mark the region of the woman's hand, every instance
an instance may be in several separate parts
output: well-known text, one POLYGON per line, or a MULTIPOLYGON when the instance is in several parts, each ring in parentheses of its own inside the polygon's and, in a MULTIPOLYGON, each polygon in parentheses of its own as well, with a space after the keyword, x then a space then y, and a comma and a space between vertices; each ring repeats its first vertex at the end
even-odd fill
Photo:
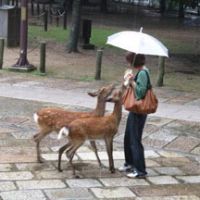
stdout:
POLYGON ((124 78, 124 84, 122 84, 126 87, 130 85, 133 80, 134 76, 132 69, 128 69, 125 71, 124 78))
POLYGON ((136 86, 136 82, 135 81, 131 81, 130 84, 134 89, 136 86))
POLYGON ((127 88, 128 84, 129 86, 132 81, 134 77, 134 75, 132 74, 126 74, 128 75, 124 76, 124 87, 125 85, 127 88))

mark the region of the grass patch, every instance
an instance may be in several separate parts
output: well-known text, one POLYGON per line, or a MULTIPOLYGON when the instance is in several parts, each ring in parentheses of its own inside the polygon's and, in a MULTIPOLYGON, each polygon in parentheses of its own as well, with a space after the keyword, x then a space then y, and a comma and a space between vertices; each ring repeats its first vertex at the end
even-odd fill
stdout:
POLYGON ((67 39, 69 35, 69 31, 67 30, 62 30, 64 29, 60 27, 50 26, 49 25, 49 30, 46 32, 44 31, 42 27, 30 25, 28 30, 28 34, 29 40, 33 41, 36 40, 53 40, 53 41, 61 43, 66 42, 67 39))
POLYGON ((47 73, 42 73, 38 70, 35 70, 31 72, 31 75, 36 76, 47 76, 47 73))
MULTIPOLYGON (((30 25, 28 33, 29 39, 31 41, 38 40, 36 41, 45 40, 51 40, 60 43, 66 43, 68 39, 69 35, 69 30, 63 30, 63 28, 61 27, 50 26, 48 31, 47 32, 43 31, 42 27, 30 25)), ((101 27, 103 28, 97 27, 93 27, 92 31, 91 42, 93 44, 98 47, 104 47, 106 43, 107 37, 112 34, 120 30, 116 28, 109 28, 101 27)))
POLYGON ((175 39, 170 39, 164 38, 163 40, 166 45, 168 48, 170 53, 175 54, 196 54, 196 48, 194 48, 194 46, 192 42, 185 42, 181 40, 175 39))
POLYGON ((112 28, 98 27, 94 27, 92 31, 91 43, 92 43, 99 47, 104 47, 106 43, 107 39, 108 36, 113 34, 121 30, 113 27, 112 28))
MULTIPOLYGON (((29 41, 31 42, 45 40, 49 40, 54 41, 60 43, 67 43, 67 42, 69 35, 69 29, 65 30, 61 27, 49 26, 49 30, 47 32, 43 31, 42 27, 30 25, 29 28, 29 41)), ((194 45, 194 41, 186 40, 182 38, 178 38, 178 35, 171 38, 167 37, 169 36, 165 34, 157 37, 168 47, 170 53, 177 54, 195 54, 197 53, 197 49, 194 45)), ((93 44, 97 47, 103 47, 110 48, 114 53, 118 53, 118 48, 113 47, 109 46, 106 45, 106 41, 108 36, 113 34, 122 30, 121 28, 113 27, 97 27, 93 26, 92 33, 90 41, 93 44)))
POLYGON ((87 76, 82 76, 80 77, 80 81, 87 82, 91 82, 95 80, 94 77, 95 76, 89 76, 85 75, 87 76))
POLYGON ((200 83, 199 85, 200 80, 200 76, 191 75, 191 74, 176 73, 174 72, 175 73, 170 73, 165 75, 165 86, 178 90, 191 92, 195 92, 200 93, 197 91, 200 91, 200 83))

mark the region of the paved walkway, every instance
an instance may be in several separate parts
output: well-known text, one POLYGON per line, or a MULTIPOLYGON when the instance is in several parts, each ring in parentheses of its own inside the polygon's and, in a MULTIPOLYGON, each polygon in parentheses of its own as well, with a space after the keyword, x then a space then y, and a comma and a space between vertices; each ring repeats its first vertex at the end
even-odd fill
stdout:
MULTIPOLYGON (((0 89, 0 96, 5 97, 12 97, 19 99, 32 100, 55 103, 66 105, 77 106, 81 106, 91 108, 95 107, 95 101, 87 95, 87 91, 92 88, 93 84, 86 84, 81 86, 80 82, 76 88, 75 82, 66 81, 65 87, 63 90, 63 85, 57 88, 53 87, 49 87, 48 82, 40 81, 30 81, 18 79, 14 80, 7 78, 1 80, 0 89)), ((189 93, 171 91, 165 90, 157 90, 160 102, 158 110, 153 116, 164 117, 173 119, 177 119, 189 121, 193 121, 200 122, 200 96, 188 94, 189 93)), ((108 110, 112 110, 112 106, 108 106, 108 110)), ((97 88, 99 87, 96 83, 93 88, 97 88)))
MULTIPOLYGON (((99 155, 105 167, 99 168, 93 152, 89 148, 88 143, 81 147, 75 157, 76 168, 79 179, 74 178, 70 169, 64 156, 62 165, 65 170, 61 173, 57 172, 57 149, 65 142, 56 140, 56 133, 45 138, 42 143, 42 156, 45 161, 43 165, 36 163, 36 158, 35 145, 31 137, 37 132, 37 128, 32 119, 32 113, 41 107, 54 105, 76 109, 87 110, 95 106, 95 102, 93 98, 86 96, 85 92, 98 87, 104 83, 80 83, 57 80, 28 80, 24 78, 13 77, 15 78, 3 77, 0 81, 0 106, 1 104, 0 116, 0 200, 37 200, 100 199, 124 199, 147 200, 193 200, 200 199, 200 123, 200 98, 196 95, 164 89, 156 91, 161 102, 158 113, 154 115, 149 116, 145 130, 143 139, 145 147, 145 153, 148 175, 147 179, 130 179, 126 178, 125 174, 117 171, 115 174, 110 174, 107 167, 108 162, 104 144, 101 142, 98 143, 99 155)), ((114 143, 114 156, 116 168, 122 165, 124 161, 123 146, 123 135, 127 114, 125 111, 118 132, 115 138, 114 143)), ((109 105, 107 109, 111 110, 113 105, 109 105)))

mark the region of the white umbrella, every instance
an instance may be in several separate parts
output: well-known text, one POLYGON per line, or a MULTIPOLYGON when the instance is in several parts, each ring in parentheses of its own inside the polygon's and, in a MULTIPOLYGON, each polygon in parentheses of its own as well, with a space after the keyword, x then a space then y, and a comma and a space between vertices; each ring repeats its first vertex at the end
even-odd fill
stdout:
POLYGON ((157 39, 150 35, 143 33, 141 27, 140 32, 132 31, 124 31, 116 33, 108 37, 107 42, 107 44, 109 44, 113 46, 118 47, 125 50, 139 54, 149 55, 160 56, 168 57, 168 49, 157 39))

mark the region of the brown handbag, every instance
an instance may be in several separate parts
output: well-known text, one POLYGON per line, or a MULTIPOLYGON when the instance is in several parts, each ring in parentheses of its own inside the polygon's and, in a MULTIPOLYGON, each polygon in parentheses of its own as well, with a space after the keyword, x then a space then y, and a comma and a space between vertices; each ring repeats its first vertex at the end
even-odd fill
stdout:
POLYGON ((135 89, 131 86, 129 86, 125 91, 122 98, 122 101, 125 109, 129 111, 141 114, 146 114, 155 113, 157 109, 158 105, 158 100, 156 96, 153 92, 152 87, 150 81, 149 74, 144 70, 146 73, 148 77, 148 88, 146 94, 144 98, 139 100, 136 100, 134 90, 135 89))

